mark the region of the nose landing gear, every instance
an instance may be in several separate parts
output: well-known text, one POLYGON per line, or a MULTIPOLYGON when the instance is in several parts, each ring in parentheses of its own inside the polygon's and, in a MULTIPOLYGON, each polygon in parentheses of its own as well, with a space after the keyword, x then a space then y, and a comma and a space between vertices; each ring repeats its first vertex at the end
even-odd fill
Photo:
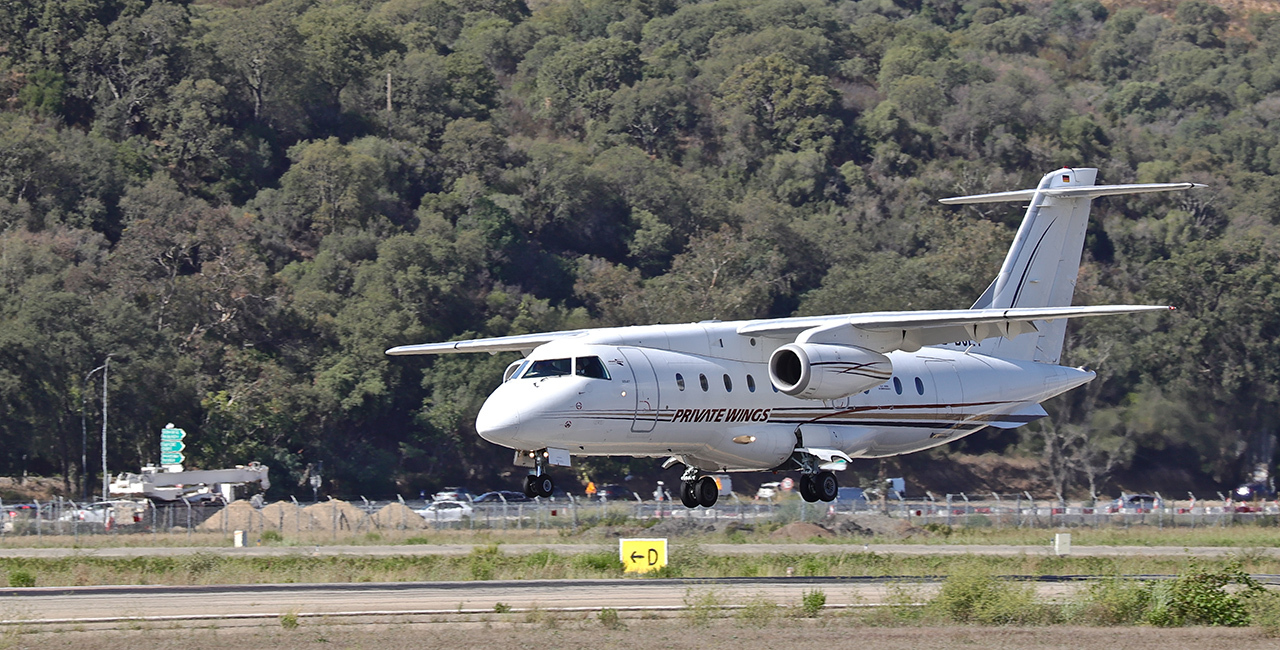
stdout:
POLYGON ((531 475, 526 477, 524 489, 525 495, 530 498, 539 497, 550 497, 554 489, 554 483, 551 477, 547 474, 531 475))

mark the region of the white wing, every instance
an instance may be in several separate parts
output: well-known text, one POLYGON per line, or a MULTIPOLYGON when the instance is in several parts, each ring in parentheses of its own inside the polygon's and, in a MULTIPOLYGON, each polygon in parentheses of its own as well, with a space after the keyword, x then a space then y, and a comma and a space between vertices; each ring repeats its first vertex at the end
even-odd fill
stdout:
POLYGON ((966 340, 977 341, 999 336, 1011 339, 1021 334, 1036 331, 1035 321, 1051 321, 1057 319, 1169 310, 1173 307, 1142 305, 1108 305, 1029 308, 887 312, 746 322, 737 329, 738 334, 807 342, 857 345, 882 352, 898 349, 913 351, 922 346, 966 340))
POLYGON ((479 339, 400 346, 389 349, 384 353, 395 356, 406 355, 463 353, 486 352, 492 354, 509 351, 518 351, 526 353, 543 344, 559 339, 582 335, 591 330, 571 330, 563 331, 479 339))

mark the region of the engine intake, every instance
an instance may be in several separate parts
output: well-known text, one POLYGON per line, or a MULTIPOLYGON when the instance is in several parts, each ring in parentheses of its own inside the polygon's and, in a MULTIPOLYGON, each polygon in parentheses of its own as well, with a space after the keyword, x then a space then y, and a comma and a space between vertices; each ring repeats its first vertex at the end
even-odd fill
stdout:
POLYGON ((783 346, 774 351, 769 360, 769 372, 772 383, 780 392, 805 399, 836 399, 872 388, 888 380, 892 375, 892 363, 885 355, 859 347, 826 344, 792 343, 783 346))

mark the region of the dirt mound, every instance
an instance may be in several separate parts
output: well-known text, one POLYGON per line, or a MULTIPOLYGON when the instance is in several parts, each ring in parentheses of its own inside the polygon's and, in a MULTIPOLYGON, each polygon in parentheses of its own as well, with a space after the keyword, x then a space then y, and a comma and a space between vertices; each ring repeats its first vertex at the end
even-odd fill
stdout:
POLYGON ((270 504, 260 511, 265 521, 265 525, 269 528, 285 532, 296 532, 310 530, 310 521, 303 513, 303 509, 292 502, 281 501, 270 504))
POLYGON ((770 534, 770 539, 781 540, 807 540, 815 537, 824 538, 834 537, 834 533, 821 526, 806 522, 793 522, 781 527, 770 534))
POLYGON ((324 531, 342 530, 353 531, 369 527, 368 516, 362 510, 347 502, 340 500, 334 499, 326 502, 314 504, 303 509, 304 515, 310 518, 311 530, 324 531))
POLYGON ((44 502, 53 500, 55 496, 66 494, 63 483, 61 479, 37 477, 16 478, 0 477, 0 499, 7 503, 39 501, 44 502))
POLYGON ((426 528, 428 524, 425 519, 403 504, 398 502, 386 505, 371 517, 372 523, 377 527, 381 529, 406 530, 416 530, 426 528))
POLYGON ((223 508, 198 526, 197 530, 208 532, 228 532, 237 530, 250 531, 261 531, 267 527, 267 523, 262 514, 245 500, 237 500, 223 508))
POLYGON ((705 522, 689 517, 673 518, 664 519, 647 530, 646 535, 656 537, 675 537, 716 532, 716 524, 712 522, 705 522))
POLYGON ((856 515, 837 517, 832 523, 833 528, 842 532, 846 528, 860 530, 856 534, 867 536, 875 536, 892 539, 900 539, 923 533, 923 530, 913 525, 907 520, 894 518, 880 514, 860 514, 856 515))

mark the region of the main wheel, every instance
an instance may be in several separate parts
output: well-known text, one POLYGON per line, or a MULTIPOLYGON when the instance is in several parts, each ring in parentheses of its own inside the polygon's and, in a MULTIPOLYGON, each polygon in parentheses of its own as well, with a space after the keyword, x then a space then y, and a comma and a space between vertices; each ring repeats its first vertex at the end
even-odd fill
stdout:
POLYGON ((696 483, 696 491, 698 503, 704 507, 710 508, 714 506, 717 501, 719 488, 714 478, 710 476, 702 476, 696 483))
POLYGON ((524 485, 524 490, 525 496, 531 499, 539 496, 536 490, 535 481, 537 477, 533 475, 528 475, 524 485))
POLYGON ((819 497, 813 476, 808 474, 802 474, 799 483, 799 491, 802 498, 807 502, 815 502, 819 500, 819 497))
POLYGON ((537 496, 545 498, 550 497, 554 489, 554 482, 548 474, 543 474, 538 476, 534 477, 534 490, 537 496))
POLYGON ((684 506, 691 509, 698 507, 699 501, 695 492, 695 488, 696 482, 682 482, 680 493, 681 501, 684 506))
POLYGON ((839 488, 837 479, 833 472, 829 471, 822 471, 817 474, 813 482, 816 494, 821 501, 828 502, 834 501, 837 497, 839 488))

